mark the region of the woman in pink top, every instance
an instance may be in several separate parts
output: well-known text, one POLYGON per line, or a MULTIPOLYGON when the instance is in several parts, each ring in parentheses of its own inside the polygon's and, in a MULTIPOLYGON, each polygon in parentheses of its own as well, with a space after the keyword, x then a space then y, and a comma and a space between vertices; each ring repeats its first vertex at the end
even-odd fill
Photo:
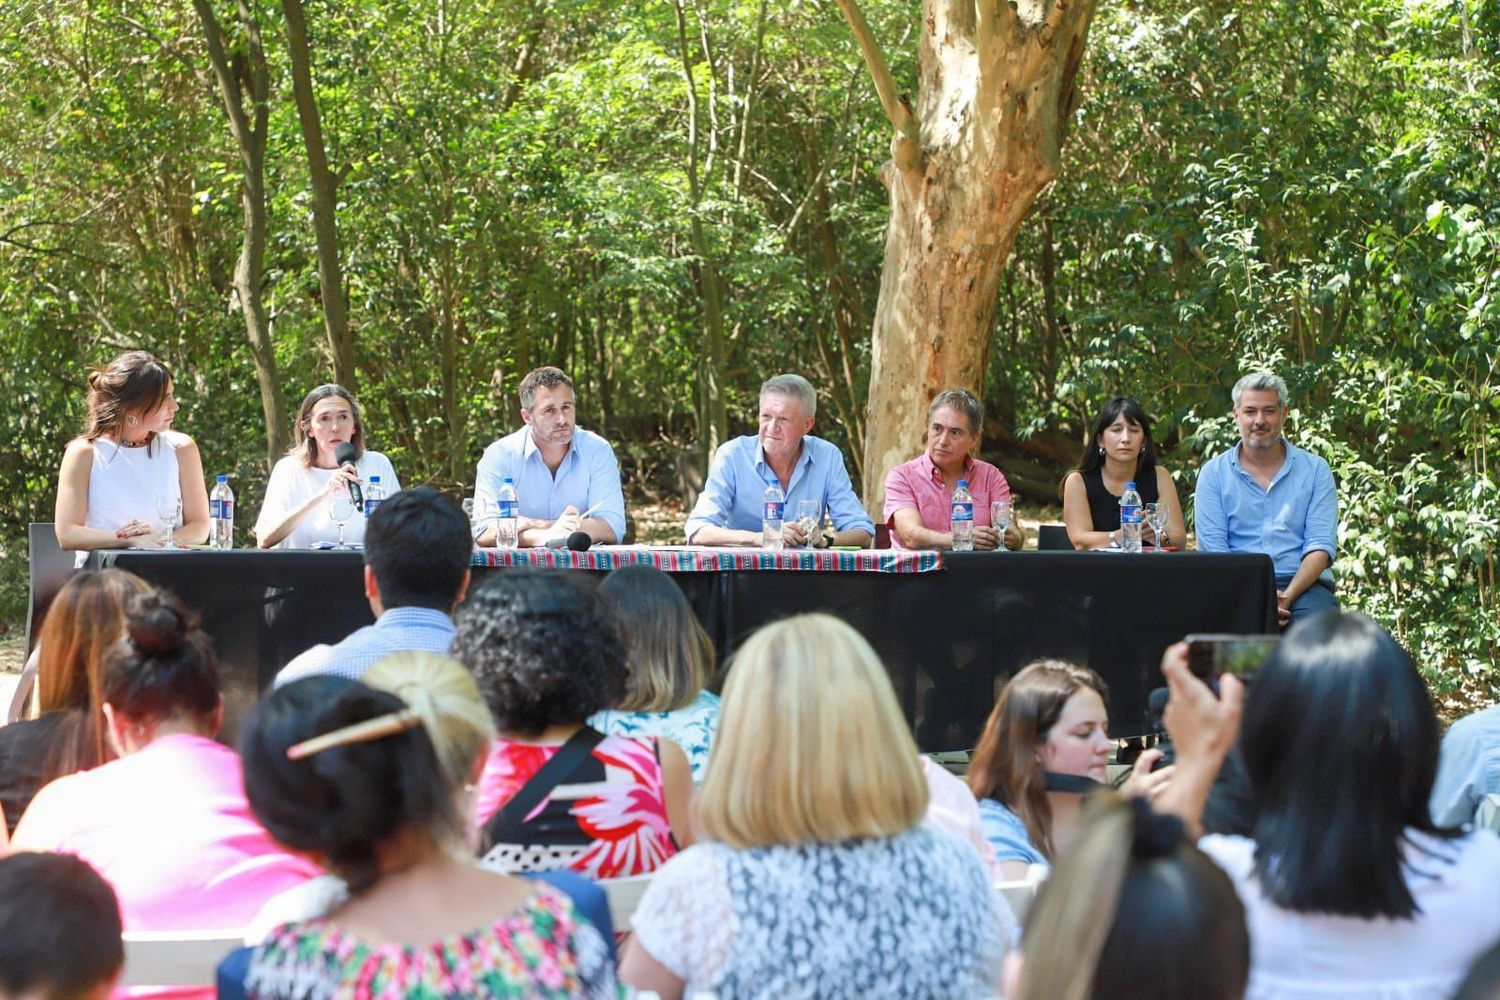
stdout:
MULTIPOLYGON (((309 861, 280 849, 251 814, 244 795, 238 754, 213 739, 223 715, 211 642, 190 614, 170 596, 154 590, 134 598, 126 615, 126 635, 109 658, 104 677, 103 708, 109 737, 120 759, 52 782, 38 794, 22 818, 12 843, 13 849, 73 853, 91 864, 116 890, 126 931, 235 929, 248 924, 268 898, 321 872, 309 861)), ((173 995, 213 996, 208 986, 173 995)))
POLYGON ((971 456, 981 437, 983 407, 968 389, 954 388, 937 394, 929 409, 926 450, 916 458, 890 470, 886 479, 884 512, 893 547, 911 549, 951 549, 950 510, 952 496, 959 480, 966 480, 974 502, 974 549, 995 550, 1003 543, 1007 549, 1020 549, 1026 536, 1013 521, 1003 537, 991 524, 991 502, 1012 500, 1010 488, 998 468, 971 456))

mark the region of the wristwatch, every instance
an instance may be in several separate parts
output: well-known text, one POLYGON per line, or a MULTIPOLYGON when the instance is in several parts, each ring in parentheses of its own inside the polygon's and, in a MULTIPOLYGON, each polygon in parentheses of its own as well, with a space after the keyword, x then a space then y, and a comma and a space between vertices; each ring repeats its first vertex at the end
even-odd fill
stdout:
POLYGON ((822 534, 823 548, 831 548, 835 543, 835 536, 833 532, 825 529, 822 534))

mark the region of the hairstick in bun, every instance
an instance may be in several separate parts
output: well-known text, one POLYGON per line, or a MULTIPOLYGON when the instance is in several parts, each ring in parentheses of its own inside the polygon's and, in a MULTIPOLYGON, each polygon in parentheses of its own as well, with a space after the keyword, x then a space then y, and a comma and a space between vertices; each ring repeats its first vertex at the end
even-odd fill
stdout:
POLYGON ((421 725, 421 717, 412 709, 404 709, 398 712, 391 713, 350 725, 293 745, 287 749, 286 756, 291 760, 300 760, 331 748, 378 740, 404 732, 421 725))

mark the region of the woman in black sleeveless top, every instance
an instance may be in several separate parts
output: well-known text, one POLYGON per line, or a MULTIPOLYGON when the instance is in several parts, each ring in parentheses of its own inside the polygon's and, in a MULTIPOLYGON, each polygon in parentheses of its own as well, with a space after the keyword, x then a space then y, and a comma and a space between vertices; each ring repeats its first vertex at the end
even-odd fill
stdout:
MULTIPOLYGON (((1077 549, 1104 548, 1117 541, 1120 524, 1119 501, 1127 482, 1134 481, 1143 503, 1163 502, 1171 506, 1163 544, 1180 548, 1185 542, 1185 525, 1176 488, 1170 473, 1156 464, 1155 446, 1151 436, 1151 419, 1137 401, 1129 397, 1115 397, 1107 403, 1095 421, 1091 437, 1077 469, 1066 477, 1063 486, 1064 518, 1070 539, 1077 549)), ((1154 537, 1149 525, 1143 525, 1142 537, 1149 542, 1154 537)))

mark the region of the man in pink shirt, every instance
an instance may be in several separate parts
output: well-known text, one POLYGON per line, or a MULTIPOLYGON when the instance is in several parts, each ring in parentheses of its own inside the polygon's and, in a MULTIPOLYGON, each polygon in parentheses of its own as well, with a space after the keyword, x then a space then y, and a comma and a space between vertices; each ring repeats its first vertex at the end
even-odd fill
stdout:
MULTIPOLYGON (((995 550, 1003 541, 991 522, 990 505, 995 500, 1011 501, 1011 493, 1005 478, 995 466, 971 457, 979 442, 983 413, 981 404, 970 390, 956 387, 937 394, 929 409, 926 452, 914 459, 892 469, 886 478, 884 516, 891 529, 892 547, 912 549, 951 549, 950 506, 958 480, 966 479, 975 504, 973 541, 975 550, 995 550)), ((1024 543, 1024 533, 1012 522, 1003 539, 1006 549, 1019 549, 1024 543)))

